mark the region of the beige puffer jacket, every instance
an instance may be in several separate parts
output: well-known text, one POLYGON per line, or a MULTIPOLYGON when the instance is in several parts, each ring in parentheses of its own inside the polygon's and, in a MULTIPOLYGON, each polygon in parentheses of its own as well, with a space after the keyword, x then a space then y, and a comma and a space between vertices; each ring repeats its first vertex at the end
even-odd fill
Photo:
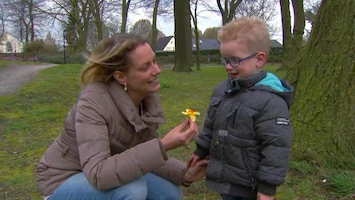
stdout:
POLYGON ((152 172, 173 182, 178 185, 182 185, 181 178, 182 173, 186 166, 184 163, 173 158, 167 158, 166 153, 157 137, 157 131, 158 125, 164 122, 162 110, 160 106, 159 100, 156 94, 148 95, 143 101, 143 105, 145 112, 143 116, 139 116, 137 111, 131 100, 124 90, 115 81, 109 84, 97 83, 90 84, 85 87, 81 93, 76 105, 72 107, 65 120, 64 128, 61 133, 46 151, 36 166, 38 190, 44 196, 50 195, 61 183, 69 177, 82 171, 93 186, 100 190, 105 190, 117 187, 137 178, 149 172, 152 172))

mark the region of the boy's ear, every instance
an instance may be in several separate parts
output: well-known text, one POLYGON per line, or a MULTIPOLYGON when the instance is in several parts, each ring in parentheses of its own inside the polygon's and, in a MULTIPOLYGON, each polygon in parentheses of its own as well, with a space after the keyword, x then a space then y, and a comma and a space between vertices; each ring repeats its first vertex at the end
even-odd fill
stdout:
POLYGON ((120 84, 123 85, 127 84, 126 83, 126 77, 123 72, 119 71, 115 71, 113 74, 114 79, 120 84))
POLYGON ((266 53, 264 52, 258 52, 257 56, 256 54, 257 59, 256 63, 257 67, 262 67, 266 62, 266 53))

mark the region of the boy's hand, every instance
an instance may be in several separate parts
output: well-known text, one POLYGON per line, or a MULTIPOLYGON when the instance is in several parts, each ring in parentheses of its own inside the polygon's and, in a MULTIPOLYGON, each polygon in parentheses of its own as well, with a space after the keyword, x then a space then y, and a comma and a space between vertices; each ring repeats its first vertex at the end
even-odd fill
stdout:
POLYGON ((272 195, 268 195, 258 192, 257 195, 257 200, 274 200, 274 196, 272 195))
POLYGON ((185 182, 191 183, 200 179, 206 174, 207 165, 209 161, 208 159, 204 159, 197 162, 196 162, 194 167, 188 167, 188 168, 185 173, 184 172, 183 178, 185 182))
POLYGON ((189 158, 187 165, 189 167, 194 167, 197 161, 198 162, 200 160, 199 156, 198 156, 194 154, 189 158))

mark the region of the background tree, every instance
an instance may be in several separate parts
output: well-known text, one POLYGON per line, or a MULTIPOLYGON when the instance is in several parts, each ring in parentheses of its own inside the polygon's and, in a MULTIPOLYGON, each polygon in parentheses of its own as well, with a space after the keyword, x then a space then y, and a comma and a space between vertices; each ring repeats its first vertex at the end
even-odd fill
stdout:
POLYGON ((174 0, 174 19, 175 25, 174 23, 175 29, 175 61, 173 71, 180 72, 188 72, 192 71, 191 67, 192 63, 192 54, 191 31, 190 8, 190 0, 174 0))
POLYGON ((279 0, 256 0, 252 1, 242 1, 238 6, 236 9, 235 17, 247 16, 250 17, 258 17, 264 21, 267 25, 267 27, 271 36, 278 31, 278 28, 272 23, 275 18, 276 18, 277 14, 277 7, 274 5, 277 4, 279 0))
POLYGON ((217 39, 217 34, 219 27, 213 27, 205 29, 205 30, 203 34, 203 38, 217 39))
POLYGON ((306 35, 306 37, 309 37, 311 31, 314 23, 315 21, 316 15, 318 11, 320 5, 320 1, 314 2, 310 0, 306 1, 304 1, 305 11, 305 21, 309 23, 311 26, 310 30, 305 29, 306 35))
POLYGON ((131 0, 122 0, 121 9, 121 24, 120 31, 121 33, 125 33, 126 31, 127 24, 128 12, 130 6, 131 0))
POLYGON ((193 8, 193 13, 190 9, 190 15, 192 19, 194 26, 193 30, 195 41, 196 48, 195 52, 196 68, 197 71, 201 70, 200 65, 200 32, 198 28, 198 11, 197 13, 198 5, 198 0, 194 0, 193 2, 192 0, 193 8))
POLYGON ((280 0, 281 13, 282 21, 283 43, 283 52, 282 65, 280 70, 287 70, 290 66, 294 60, 294 59, 300 51, 302 47, 302 40, 304 31, 305 23, 305 18, 303 5, 303 1, 295 0, 291 0, 292 4, 294 17, 293 24, 293 32, 291 32, 291 18, 289 4, 289 0, 280 0))
POLYGON ((40 33, 41 29, 47 23, 46 17, 37 8, 42 6, 45 2, 45 0, 4 0, 2 4, 7 11, 7 21, 14 31, 12 32, 19 37, 22 42, 34 41, 37 33, 40 33))
POLYGON ((320 161, 320 158, 324 158, 327 163, 334 163, 338 165, 346 164, 351 167, 355 167, 355 150, 354 146, 355 140, 355 77, 355 61, 354 51, 355 43, 354 39, 355 35, 354 31, 355 17, 354 19, 355 1, 349 0, 342 1, 322 1, 310 38, 294 65, 287 74, 287 79, 295 86, 296 91, 291 111, 294 134, 294 142, 293 146, 295 158, 320 161))
POLYGON ((242 16, 251 16, 258 17, 265 21, 268 27, 270 34, 272 35, 278 31, 276 27, 272 23, 275 18, 277 14, 275 5, 278 0, 256 0, 252 1, 232 0, 216 0, 216 5, 212 5, 210 1, 203 1, 203 7, 205 7, 207 11, 215 13, 221 15, 221 21, 223 25, 229 22, 235 18, 242 16))
POLYGON ((217 5, 222 17, 222 25, 224 25, 233 19, 235 15, 237 7, 239 6, 242 1, 243 0, 224 0, 224 2, 223 6, 221 0, 217 0, 217 5))
POLYGON ((98 41, 102 40, 104 36, 103 33, 103 26, 104 28, 103 20, 103 16, 104 4, 104 0, 88 0, 89 6, 90 11, 93 17, 97 35, 97 41, 98 41))
POLYGON ((153 13, 152 25, 151 32, 152 32, 151 35, 151 39, 150 37, 152 49, 155 51, 156 47, 157 35, 157 20, 158 10, 160 2, 160 0, 155 0, 154 4, 153 13))
POLYGON ((147 37, 149 37, 151 35, 152 29, 152 25, 150 21, 146 19, 143 19, 139 20, 134 24, 130 30, 130 32, 135 34, 140 35, 147 37))
POLYGON ((150 38, 150 42, 152 49, 156 49, 156 42, 160 37, 164 37, 165 36, 161 31, 157 29, 157 22, 158 18, 163 19, 167 18, 172 19, 173 13, 173 1, 171 0, 142 0, 141 3, 142 7, 146 10, 152 10, 152 16, 148 15, 148 17, 152 18, 152 22, 150 38))
POLYGON ((0 2, 0 26, 1 24, 0 36, 2 36, 5 32, 5 27, 6 17, 6 13, 5 15, 6 9, 4 3, 5 2, 0 2))

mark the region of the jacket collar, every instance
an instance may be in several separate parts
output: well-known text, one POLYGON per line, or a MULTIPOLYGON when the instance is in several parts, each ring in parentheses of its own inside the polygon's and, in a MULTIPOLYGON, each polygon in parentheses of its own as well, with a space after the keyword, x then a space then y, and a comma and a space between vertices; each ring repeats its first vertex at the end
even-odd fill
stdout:
POLYGON ((266 77, 266 72, 262 71, 260 73, 256 74, 253 75, 246 78, 244 78, 232 80, 229 78, 228 87, 229 89, 225 92, 229 93, 233 93, 238 91, 242 88, 248 88, 254 85, 258 82, 266 77))
POLYGON ((134 105, 132 100, 128 95, 118 83, 112 80, 108 87, 110 95, 113 100, 115 105, 124 118, 134 127, 136 132, 139 132, 147 128, 149 123, 161 124, 165 122, 163 116, 163 112, 161 108, 159 99, 156 93, 148 95, 143 99, 142 104, 145 112, 144 112, 143 116, 139 116, 137 109, 134 105))

